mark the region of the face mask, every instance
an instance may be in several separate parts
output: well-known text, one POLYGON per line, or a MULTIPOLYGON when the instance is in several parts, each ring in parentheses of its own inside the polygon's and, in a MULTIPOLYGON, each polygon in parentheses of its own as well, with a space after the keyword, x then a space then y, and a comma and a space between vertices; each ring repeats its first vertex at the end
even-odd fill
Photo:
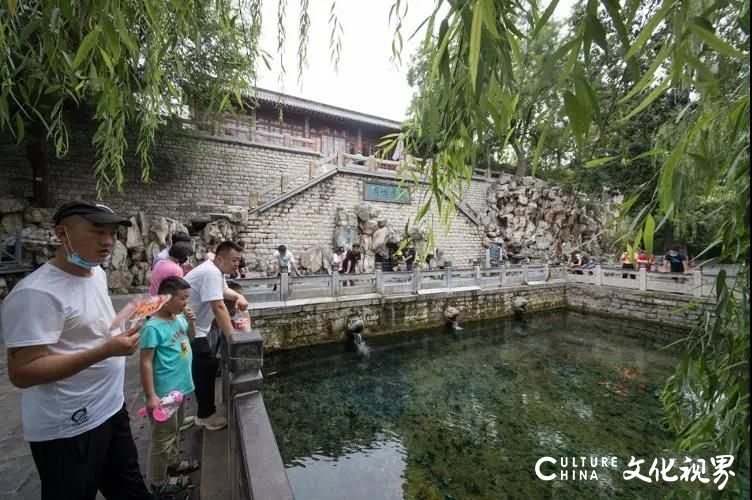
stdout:
POLYGON ((67 232, 67 228, 63 227, 68 241, 64 246, 67 254, 67 261, 72 264, 84 269, 90 270, 99 265, 101 262, 91 263, 81 258, 79 254, 75 252, 70 242, 70 238, 67 232), (70 251, 67 249, 70 245, 70 251))

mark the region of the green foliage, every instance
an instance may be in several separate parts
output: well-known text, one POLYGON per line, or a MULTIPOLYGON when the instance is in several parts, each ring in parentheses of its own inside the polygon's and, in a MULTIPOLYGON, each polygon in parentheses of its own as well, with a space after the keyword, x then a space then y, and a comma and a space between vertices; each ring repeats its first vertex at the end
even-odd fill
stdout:
MULTIPOLYGON (((547 75, 555 74, 555 90, 544 112, 554 123, 545 136, 558 139, 557 155, 568 159, 546 168, 546 144, 535 139, 535 164, 541 176, 563 180, 592 193, 608 188, 632 193, 623 212, 635 211, 627 236, 652 248, 662 230, 705 232, 702 236, 725 261, 743 264, 741 275, 733 284, 719 280, 715 312, 687 338, 685 359, 664 391, 667 422, 679 436, 678 449, 731 452, 748 467, 749 439, 749 280, 749 0, 732 0, 716 2, 692 0, 635 1, 622 5, 612 0, 589 0, 575 8, 568 34, 547 47, 541 57, 550 56, 547 75)), ((436 200, 446 183, 460 184, 478 164, 478 152, 489 135, 499 142, 499 151, 511 145, 525 114, 518 72, 530 70, 520 62, 519 49, 537 38, 549 22, 551 6, 541 15, 537 3, 494 1, 474 0, 449 4, 429 17, 425 24, 440 27, 435 39, 428 38, 423 48, 429 72, 420 79, 420 90, 405 130, 407 151, 424 157, 423 169, 436 200)), ((732 486, 739 492, 745 487, 742 478, 732 486)))
POLYGON ((249 91, 255 75, 255 61, 259 55, 260 1, 238 2, 227 0, 200 1, 180 0, 130 2, 115 0, 82 3, 70 0, 0 4, 0 51, 3 55, 0 67, 0 128, 12 131, 20 142, 31 131, 53 142, 58 157, 67 153, 67 127, 77 114, 89 117, 98 125, 92 141, 98 151, 94 167, 100 191, 111 186, 121 188, 123 180, 124 157, 130 129, 137 133, 136 152, 141 164, 141 180, 149 181, 152 164, 151 154, 157 129, 165 124, 168 117, 179 115, 184 104, 200 98, 211 111, 228 111, 242 104, 242 94, 249 91))

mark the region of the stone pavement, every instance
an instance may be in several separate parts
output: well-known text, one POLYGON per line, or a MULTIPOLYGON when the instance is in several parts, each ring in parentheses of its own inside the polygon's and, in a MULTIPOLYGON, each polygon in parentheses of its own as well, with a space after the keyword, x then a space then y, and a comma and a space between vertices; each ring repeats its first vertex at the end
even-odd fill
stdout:
MULTIPOLYGON (((7 376, 6 357, 1 331, 0 334, 0 427, 0 499, 29 500, 40 498, 41 490, 37 472, 27 444, 23 439, 20 411, 21 391, 12 386, 7 376)), ((139 454, 139 461, 144 475, 147 462, 146 455, 148 450, 149 428, 147 421, 135 415, 137 408, 142 405, 138 367, 138 353, 127 358, 126 366, 125 399, 131 419, 131 426, 139 454)), ((195 427, 183 433, 180 449, 181 457, 188 456, 201 459, 202 431, 195 427)), ((194 500, 199 498, 199 480, 200 474, 196 473, 191 477, 196 487, 191 495, 194 500)), ((188 405, 188 414, 195 414, 195 406, 191 396, 188 405)))

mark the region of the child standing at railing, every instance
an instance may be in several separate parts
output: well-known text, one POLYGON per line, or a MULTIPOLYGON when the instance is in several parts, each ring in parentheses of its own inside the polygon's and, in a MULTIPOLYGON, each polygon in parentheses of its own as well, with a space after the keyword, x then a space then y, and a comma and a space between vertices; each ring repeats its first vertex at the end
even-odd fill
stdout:
MULTIPOLYGON (((195 391, 191 372, 192 354, 190 343, 195 334, 194 324, 196 317, 188 306, 190 285, 182 278, 173 276, 162 280, 158 290, 159 295, 169 294, 173 297, 149 319, 141 332, 140 375, 146 399, 146 408, 149 415, 160 405, 160 399, 177 390, 185 396, 195 391)), ((185 412, 185 399, 177 410, 167 421, 159 422, 150 417, 151 433, 148 461, 147 478, 155 495, 160 497, 182 491, 190 485, 190 473, 200 469, 199 461, 191 459, 177 463, 180 428, 185 412)))

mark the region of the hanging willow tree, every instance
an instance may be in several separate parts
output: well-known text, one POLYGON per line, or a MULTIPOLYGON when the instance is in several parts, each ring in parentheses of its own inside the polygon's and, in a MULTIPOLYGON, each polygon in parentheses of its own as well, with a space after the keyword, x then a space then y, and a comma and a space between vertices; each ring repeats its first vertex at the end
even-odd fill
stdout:
MULTIPOLYGON (((587 0, 575 27, 558 46, 549 48, 554 64, 560 64, 556 86, 560 104, 550 111, 550 120, 563 120, 580 151, 586 151, 585 167, 607 169, 610 165, 635 160, 624 156, 593 157, 602 133, 611 120, 625 121, 651 112, 651 105, 664 94, 679 95, 685 104, 674 122, 664 124, 663 143, 640 155, 660 163, 657 183, 645 182, 643 189, 655 189, 648 203, 634 216, 629 236, 652 253, 654 234, 668 222, 678 226, 694 216, 698 201, 710 198, 724 200, 716 215, 723 221, 710 245, 720 252, 722 261, 740 264, 740 272, 732 283, 721 273, 716 280, 712 311, 685 339, 680 364, 663 391, 667 425, 677 434, 677 449, 699 453, 733 453, 741 470, 749 468, 749 149, 749 1, 647 0, 587 0), (620 75, 613 80, 590 81, 589 64, 598 52, 618 55, 620 75), (605 98, 594 91, 595 87, 613 89, 605 98)), ((479 138, 489 130, 502 139, 502 151, 525 118, 520 113, 520 81, 513 76, 524 66, 525 48, 535 41, 552 16, 558 0, 543 7, 534 1, 478 0, 459 2, 437 0, 434 12, 423 21, 427 30, 421 50, 428 54, 429 73, 425 75, 402 135, 389 137, 383 144, 389 151, 401 139, 406 151, 422 159, 416 163, 434 195, 418 213, 417 224, 434 203, 445 222, 453 211, 454 201, 443 196, 448 185, 460 190, 468 184, 477 160, 479 138)), ((620 210, 629 213, 642 193, 632 193, 620 210)), ((405 9, 405 0, 395 0, 391 14, 399 18, 405 9)), ((737 492, 748 490, 748 477, 734 482, 737 492)), ((531 155, 535 164, 540 147, 539 143, 531 155)))
POLYGON ((23 1, 0 2, 0 128, 12 132, 25 147, 33 170, 35 203, 50 206, 46 187, 47 169, 45 154, 47 143, 53 143, 56 155, 63 158, 68 150, 68 129, 78 116, 93 121, 97 128, 92 139, 97 152, 94 168, 99 192, 111 187, 119 189, 123 183, 124 156, 131 129, 137 134, 135 148, 141 167, 141 180, 150 180, 155 134, 168 118, 180 114, 181 106, 197 97, 212 111, 219 112, 243 105, 242 95, 251 91, 257 61, 265 55, 257 49, 261 23, 260 1, 237 2, 229 0, 146 0, 142 1, 108 0, 85 2, 71 0, 23 1))
MULTIPOLYGON (((628 120, 651 112, 651 107, 663 94, 679 95, 686 103, 674 123, 665 123, 662 143, 639 156, 660 162, 660 174, 648 202, 633 218, 631 233, 652 253, 653 234, 668 222, 680 226, 693 216, 692 206, 702 199, 719 199, 721 223, 713 244, 723 259, 743 266, 735 281, 728 284, 722 272, 715 286, 714 312, 686 338, 682 360, 663 392, 667 422, 678 436, 677 447, 683 450, 731 453, 748 468, 749 430, 749 0, 585 0, 574 28, 544 59, 556 67, 555 97, 547 96, 547 119, 534 124, 542 130, 532 151, 519 151, 534 169, 544 141, 546 120, 565 124, 578 149, 586 152, 585 167, 607 169, 615 163, 636 160, 623 156, 594 157, 604 126, 614 120, 628 120), (618 56, 618 77, 595 82, 589 68, 598 51, 618 56), (606 97, 595 92, 596 87, 613 89, 606 97)), ((257 46, 261 25, 260 0, 166 0, 77 2, 73 0, 0 2, 0 129, 11 130, 25 147, 36 178, 45 178, 44 144, 50 140, 61 157, 68 148, 66 121, 79 112, 97 124, 95 173, 100 188, 122 187, 127 130, 136 129, 142 181, 149 181, 155 133, 189 98, 202 97, 209 110, 219 112, 242 106, 244 93, 251 91, 257 61, 267 59, 257 46)), ((433 10, 420 26, 426 31, 422 49, 429 54, 420 92, 402 134, 384 141, 387 152, 402 139, 405 151, 423 159, 416 164, 432 195, 418 212, 418 224, 434 206, 447 222, 458 193, 469 183, 484 137, 502 137, 501 151, 515 139, 524 125, 519 84, 529 49, 550 21, 559 0, 541 6, 534 0, 436 0, 433 10)), ((399 62, 406 33, 402 33, 409 0, 395 0, 389 13, 395 32, 392 55, 399 62)), ((298 72, 304 67, 310 20, 308 0, 300 0, 298 72)), ((332 3, 329 20, 332 58, 339 62, 342 30, 332 3)), ((285 13, 279 8, 279 47, 285 44, 285 13)), ((621 209, 626 214, 643 196, 635 192, 621 209)), ((44 203, 44 188, 35 184, 35 195, 44 203)))

